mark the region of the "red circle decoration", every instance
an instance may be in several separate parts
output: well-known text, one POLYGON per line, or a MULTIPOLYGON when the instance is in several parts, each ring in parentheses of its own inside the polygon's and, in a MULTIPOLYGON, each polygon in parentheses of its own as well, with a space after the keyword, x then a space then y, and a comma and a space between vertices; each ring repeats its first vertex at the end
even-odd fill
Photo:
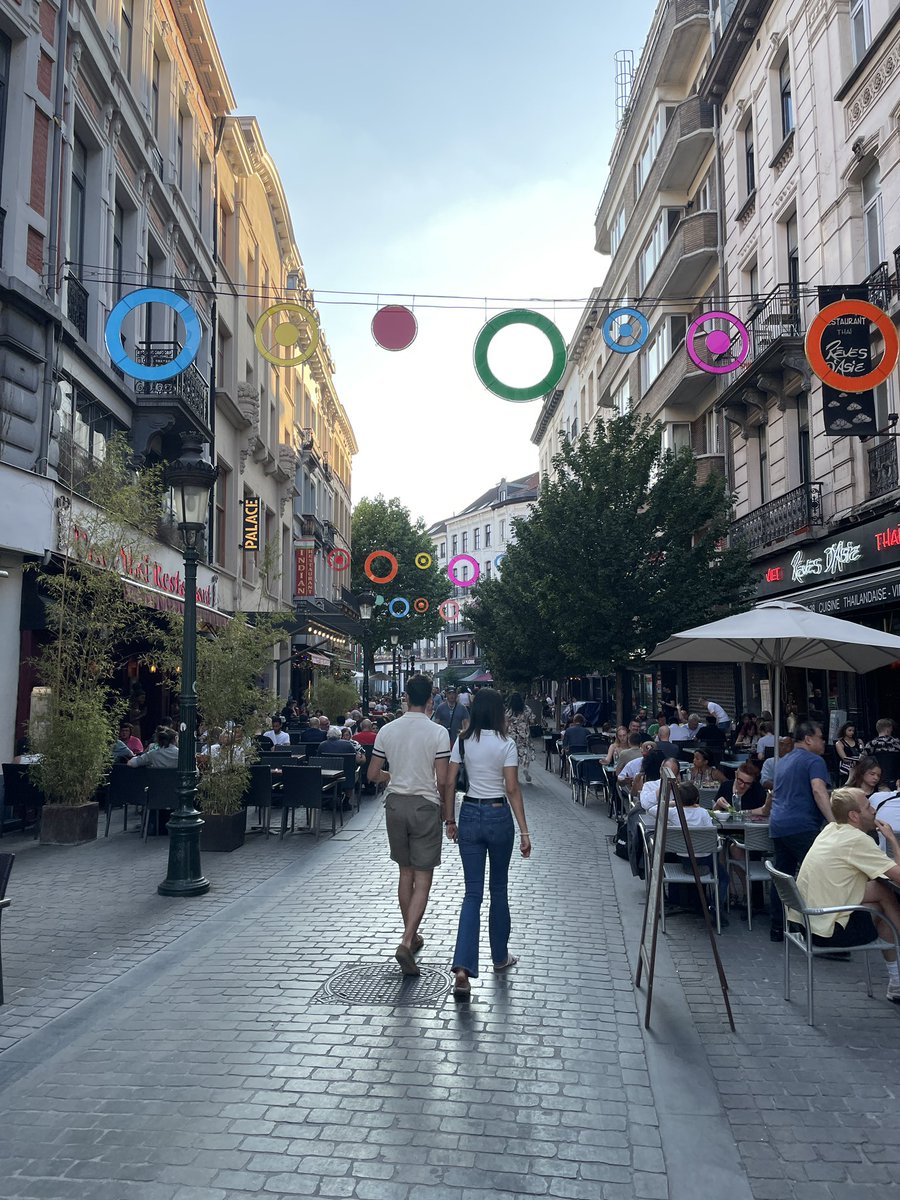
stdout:
POLYGON ((364 572, 368 579, 377 584, 382 585, 391 582, 396 576, 398 572, 398 562, 395 556, 390 552, 383 550, 376 550, 369 554, 365 561, 364 568, 364 572), (378 558, 385 558, 391 563, 391 568, 388 574, 383 576, 377 576, 373 574, 371 568, 373 561, 378 558))
POLYGON ((413 603, 413 608, 416 613, 423 614, 429 610, 430 605, 428 599, 423 597, 417 597, 413 603))
POLYGON ((338 572, 346 571, 350 566, 351 559, 348 551, 342 548, 336 548, 328 552, 326 561, 331 568, 338 572))
POLYGON ((412 311, 404 306, 396 305, 388 305, 378 310, 373 318, 371 328, 373 338, 381 348, 391 351, 399 351, 408 348, 417 336, 417 321, 412 311))
POLYGON ((459 602, 451 597, 439 603, 438 610, 441 617, 448 623, 457 620, 461 611, 459 602), (449 610, 452 605, 453 611, 451 616, 449 610))
POLYGON ((872 389, 885 381, 894 369, 900 354, 900 339, 888 314, 874 305, 862 300, 841 300, 826 306, 813 318, 806 336, 805 349, 807 358, 814 372, 827 385, 838 391, 848 393, 859 393, 872 389), (878 328, 884 340, 884 351, 879 365, 860 376, 847 376, 829 364, 822 352, 821 343, 827 328, 833 321, 846 316, 865 316, 878 328))

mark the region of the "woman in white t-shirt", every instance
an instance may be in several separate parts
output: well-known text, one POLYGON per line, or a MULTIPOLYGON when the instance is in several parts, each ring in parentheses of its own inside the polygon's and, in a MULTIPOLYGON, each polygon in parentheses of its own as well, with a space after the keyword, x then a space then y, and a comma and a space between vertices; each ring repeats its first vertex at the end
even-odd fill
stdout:
POLYGON ((453 811, 457 778, 464 762, 468 783, 461 807, 458 828, 454 819, 446 822, 448 837, 458 842, 465 878, 465 892, 452 968, 455 974, 454 997, 465 1000, 470 994, 469 977, 477 977, 481 903, 483 899, 486 859, 490 859, 490 896, 489 935, 494 971, 504 971, 518 962, 508 951, 511 921, 508 899, 508 873, 515 836, 513 813, 518 824, 522 857, 529 858, 532 849, 518 777, 518 756, 515 741, 507 736, 504 706, 500 693, 493 689, 479 689, 471 705, 468 727, 453 745, 444 796, 445 811, 453 811))

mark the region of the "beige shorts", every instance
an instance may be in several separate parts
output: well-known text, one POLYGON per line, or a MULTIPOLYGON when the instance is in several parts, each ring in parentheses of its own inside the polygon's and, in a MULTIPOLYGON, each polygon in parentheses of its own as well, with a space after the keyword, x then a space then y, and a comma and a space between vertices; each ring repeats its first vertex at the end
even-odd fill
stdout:
POLYGON ((391 857, 399 866, 424 871, 432 870, 440 864, 443 831, 440 805, 420 796, 389 793, 385 801, 386 825, 391 857))

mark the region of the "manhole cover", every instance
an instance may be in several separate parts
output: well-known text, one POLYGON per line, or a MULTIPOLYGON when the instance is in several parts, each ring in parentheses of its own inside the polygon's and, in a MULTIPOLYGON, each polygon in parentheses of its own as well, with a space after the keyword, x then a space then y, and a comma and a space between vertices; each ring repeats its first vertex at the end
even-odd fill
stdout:
POLYGON ((372 963, 342 965, 313 998, 313 1002, 331 1003, 336 1002, 363 1005, 414 1006, 432 1006, 442 1003, 452 985, 452 976, 448 970, 420 964, 420 976, 404 976, 398 966, 372 963))

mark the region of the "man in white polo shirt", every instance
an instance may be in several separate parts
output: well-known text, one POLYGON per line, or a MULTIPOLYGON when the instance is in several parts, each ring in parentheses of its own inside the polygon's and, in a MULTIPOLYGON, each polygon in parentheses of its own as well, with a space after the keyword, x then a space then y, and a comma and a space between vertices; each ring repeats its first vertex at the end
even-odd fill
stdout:
POLYGON ((731 727, 731 719, 726 712, 723 707, 713 700, 708 700, 706 707, 708 711, 714 718, 718 729, 727 735, 730 731, 731 727))
POLYGON ((369 783, 386 783, 385 798, 386 824, 391 857, 399 866, 398 899, 404 923, 404 935, 394 954, 404 974, 414 976, 420 973, 414 956, 425 942, 418 932, 427 904, 434 870, 441 860, 442 830, 440 797, 446 778, 451 747, 447 728, 428 719, 425 711, 432 697, 432 680, 429 676, 415 675, 407 681, 408 712, 378 730, 367 775, 369 783))

